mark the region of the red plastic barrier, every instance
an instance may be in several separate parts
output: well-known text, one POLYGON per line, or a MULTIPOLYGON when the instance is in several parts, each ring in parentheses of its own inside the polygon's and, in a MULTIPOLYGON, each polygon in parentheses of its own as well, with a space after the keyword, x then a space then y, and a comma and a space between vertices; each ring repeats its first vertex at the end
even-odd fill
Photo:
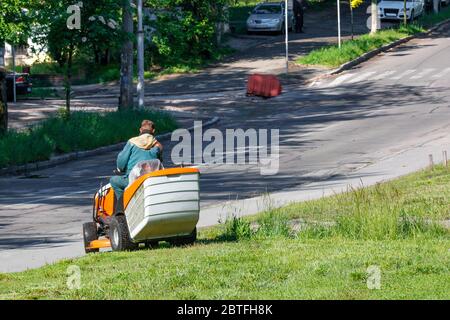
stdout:
POLYGON ((247 95, 266 97, 266 98, 275 97, 281 94, 282 90, 281 84, 279 80, 276 76, 272 75, 253 74, 249 76, 247 86, 247 95))

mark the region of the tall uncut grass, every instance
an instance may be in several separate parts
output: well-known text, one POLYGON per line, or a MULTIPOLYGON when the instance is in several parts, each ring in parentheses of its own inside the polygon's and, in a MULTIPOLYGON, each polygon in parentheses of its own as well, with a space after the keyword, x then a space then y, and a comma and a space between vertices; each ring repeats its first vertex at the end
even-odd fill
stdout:
POLYGON ((377 184, 375 187, 356 189, 348 193, 335 196, 334 200, 337 210, 342 212, 335 218, 335 223, 330 226, 325 226, 318 224, 308 226, 305 232, 306 237, 312 237, 337 236, 357 240, 393 240, 423 237, 439 237, 448 235, 448 231, 437 221, 436 217, 428 216, 426 211, 418 211, 409 209, 402 200, 402 191, 395 186, 390 184, 377 184))
POLYGON ((0 167, 4 167, 49 159, 53 155, 76 151, 89 150, 95 148, 125 141, 138 134, 139 123, 144 119, 150 119, 155 122, 157 133, 167 132, 176 128, 176 122, 170 115, 160 112, 143 110, 143 111, 109 112, 102 113, 84 112, 73 112, 69 118, 65 117, 62 113, 43 121, 37 125, 25 131, 10 131, 4 136, 0 138, 0 167))
POLYGON ((239 240, 283 237, 287 238, 296 237, 300 239, 321 239, 337 237, 354 240, 394 240, 424 238, 450 238, 450 232, 441 222, 449 219, 450 207, 448 186, 450 182, 450 173, 448 169, 441 166, 431 171, 427 170, 402 179, 397 182, 388 182, 369 187, 363 187, 330 197, 303 203, 294 204, 281 208, 268 210, 254 218, 233 217, 225 222, 222 237, 228 240, 239 240), (293 219, 302 221, 301 227, 294 231, 292 224, 293 219))

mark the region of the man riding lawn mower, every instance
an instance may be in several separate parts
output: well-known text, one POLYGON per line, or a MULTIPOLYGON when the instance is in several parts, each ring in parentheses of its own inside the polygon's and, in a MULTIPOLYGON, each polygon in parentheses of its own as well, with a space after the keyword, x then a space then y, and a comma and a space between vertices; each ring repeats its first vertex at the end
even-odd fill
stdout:
POLYGON ((134 250, 142 243, 148 246, 155 246, 160 241, 168 241, 175 245, 187 245, 196 241, 196 227, 199 217, 199 170, 195 168, 175 168, 163 169, 161 161, 162 146, 154 137, 154 124, 148 120, 143 120, 140 130, 140 135, 129 140, 119 155, 117 161, 118 172, 123 175, 112 177, 109 184, 101 188, 94 196, 93 213, 93 222, 83 224, 84 245, 86 253, 97 252, 102 248, 110 248, 114 251, 134 250))

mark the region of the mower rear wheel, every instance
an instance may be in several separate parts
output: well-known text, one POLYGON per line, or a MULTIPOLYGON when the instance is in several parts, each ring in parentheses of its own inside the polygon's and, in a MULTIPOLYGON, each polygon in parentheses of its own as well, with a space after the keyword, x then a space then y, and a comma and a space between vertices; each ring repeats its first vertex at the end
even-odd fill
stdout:
POLYGON ((126 217, 122 215, 112 217, 109 229, 109 234, 111 245, 113 251, 128 251, 135 250, 138 246, 138 244, 134 243, 131 239, 128 226, 127 224, 126 217))
POLYGON ((97 224, 94 222, 83 223, 83 234, 85 251, 88 255, 88 253, 99 252, 99 249, 88 249, 89 246, 92 241, 97 240, 98 240, 98 235, 97 224))
POLYGON ((176 238, 170 241, 171 244, 177 246, 186 246, 191 245, 196 241, 197 237, 197 229, 195 228, 191 233, 190 235, 176 238))

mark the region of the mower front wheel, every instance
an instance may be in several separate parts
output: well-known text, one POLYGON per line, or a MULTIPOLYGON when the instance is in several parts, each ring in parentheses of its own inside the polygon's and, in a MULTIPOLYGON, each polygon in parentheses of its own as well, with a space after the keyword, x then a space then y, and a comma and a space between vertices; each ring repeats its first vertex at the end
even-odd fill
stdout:
POLYGON ((131 239, 128 226, 127 224, 126 217, 122 215, 118 215, 113 217, 110 224, 109 233, 111 245, 113 251, 128 251, 135 250, 138 246, 138 244, 134 243, 131 239))
POLYGON ((97 240, 98 240, 98 235, 97 224, 94 222, 90 222, 88 223, 84 223, 83 226, 83 231, 84 245, 86 254, 90 253, 99 252, 99 249, 88 249, 89 246, 92 241, 97 240))

